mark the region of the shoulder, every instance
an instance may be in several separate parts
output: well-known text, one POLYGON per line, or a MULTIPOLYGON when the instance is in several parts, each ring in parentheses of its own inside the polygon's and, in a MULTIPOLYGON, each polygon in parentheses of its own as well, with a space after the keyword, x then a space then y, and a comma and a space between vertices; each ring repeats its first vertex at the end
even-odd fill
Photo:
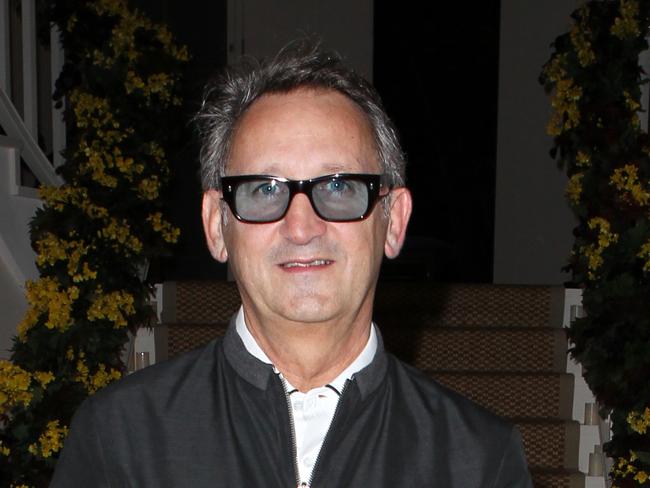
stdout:
POLYGON ((170 360, 153 365, 129 375, 109 385, 88 399, 87 403, 92 404, 92 410, 97 409, 109 414, 147 415, 147 411, 173 406, 183 408, 182 402, 193 403, 199 393, 203 394, 210 388, 220 364, 221 350, 220 340, 215 340, 203 347, 189 352, 170 360))
MULTIPOLYGON (((439 453, 437 459, 441 464, 437 468, 448 472, 452 479, 464 480, 472 473, 478 479, 495 479, 495 486, 513 486, 532 487, 529 476, 520 434, 513 424, 452 390, 440 384, 422 372, 390 356, 387 383, 391 390, 392 410, 399 416, 401 425, 413 425, 412 437, 417 439, 418 449, 424 452, 439 453), (412 422, 404 422, 409 417, 412 422)), ((425 457, 420 468, 424 470, 431 462, 431 456, 425 457)), ((466 481, 459 481, 452 486, 467 486, 466 481)))
POLYGON ((474 432, 508 439, 512 433, 513 427, 511 423, 453 390, 439 383, 423 372, 389 355, 389 372, 391 384, 399 398, 412 409, 418 409, 422 414, 422 421, 446 426, 457 431, 474 432))

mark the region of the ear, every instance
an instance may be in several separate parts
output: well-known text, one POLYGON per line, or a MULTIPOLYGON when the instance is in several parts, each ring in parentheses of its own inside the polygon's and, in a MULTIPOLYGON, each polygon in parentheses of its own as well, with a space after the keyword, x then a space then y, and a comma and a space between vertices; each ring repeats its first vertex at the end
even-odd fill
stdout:
POLYGON ((228 260, 228 255, 223 235, 221 201, 221 192, 214 190, 208 190, 203 194, 202 209, 202 216, 203 226, 208 248, 212 256, 218 261, 224 263, 228 260))
POLYGON ((404 242, 406 231, 412 208, 412 197, 408 189, 402 187, 392 190, 390 197, 390 207, 388 227, 387 227, 384 251, 388 258, 392 259, 398 256, 404 242))

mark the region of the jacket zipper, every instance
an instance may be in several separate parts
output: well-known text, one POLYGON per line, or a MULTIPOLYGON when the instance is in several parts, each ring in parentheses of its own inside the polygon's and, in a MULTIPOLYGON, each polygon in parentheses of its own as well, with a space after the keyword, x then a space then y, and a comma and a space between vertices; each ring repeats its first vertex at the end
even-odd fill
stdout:
POLYGON ((297 455, 297 446, 293 413, 292 405, 290 399, 286 381, 284 377, 280 374, 280 377, 283 387, 287 404, 290 426, 291 447, 294 470, 294 474, 296 482, 296 487, 309 486, 305 484, 301 484, 297 455))
MULTIPOLYGON (((332 419, 329 426, 321 447, 317 455, 312 472, 311 472, 308 483, 305 485, 307 488, 311 488, 315 473, 316 473, 320 463, 319 462, 321 458, 321 454, 327 445, 329 440, 332 436, 331 435, 331 430, 337 418, 338 413, 340 409, 341 403, 346 390, 351 382, 351 380, 347 379, 344 384, 337 402, 332 419)), ((296 466, 297 464, 297 456, 296 458, 296 466)))

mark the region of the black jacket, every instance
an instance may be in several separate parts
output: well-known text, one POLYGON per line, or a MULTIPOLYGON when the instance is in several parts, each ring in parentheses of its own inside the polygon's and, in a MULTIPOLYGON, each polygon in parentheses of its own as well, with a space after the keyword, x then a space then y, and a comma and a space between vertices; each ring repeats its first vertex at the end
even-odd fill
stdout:
MULTIPOLYGON (((108 387, 86 400, 75 416, 51 485, 55 488, 161 488, 168 487, 207 488, 292 488, 297 485, 288 405, 281 380, 270 367, 248 354, 232 323, 224 339, 170 361, 146 369, 108 387)), ((312 488, 371 487, 375 488, 420 487, 462 488, 532 487, 519 435, 513 426, 435 382, 384 351, 380 339, 374 361, 348 381, 314 470, 312 488)))

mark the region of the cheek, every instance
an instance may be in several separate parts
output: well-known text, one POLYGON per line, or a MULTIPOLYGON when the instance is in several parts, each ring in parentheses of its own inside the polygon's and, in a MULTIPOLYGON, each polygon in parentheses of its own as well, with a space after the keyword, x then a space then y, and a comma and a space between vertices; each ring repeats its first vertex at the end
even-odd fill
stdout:
POLYGON ((249 281, 256 278, 261 278, 271 271, 269 265, 273 263, 270 254, 277 241, 277 224, 247 224, 231 219, 228 231, 224 233, 224 238, 228 252, 232 272, 235 276, 249 281))
POLYGON ((358 234, 354 240, 354 244, 350 249, 350 257, 356 261, 360 267, 369 268, 372 272, 377 267, 383 258, 384 246, 386 227, 380 222, 373 222, 372 225, 368 226, 363 233, 358 234))

